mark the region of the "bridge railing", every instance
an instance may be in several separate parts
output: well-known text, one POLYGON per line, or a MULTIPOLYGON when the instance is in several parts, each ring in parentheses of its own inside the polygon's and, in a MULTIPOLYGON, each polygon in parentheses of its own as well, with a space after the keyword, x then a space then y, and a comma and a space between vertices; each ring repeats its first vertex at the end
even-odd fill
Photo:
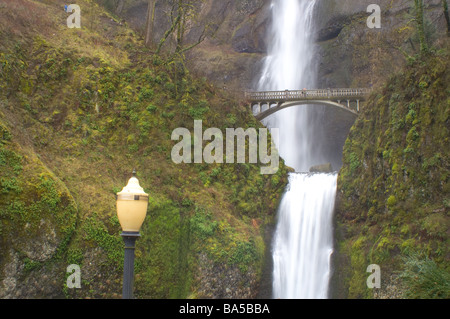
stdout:
POLYGON ((279 101, 298 100, 318 98, 323 99, 332 99, 350 97, 360 97, 362 98, 370 94, 371 90, 364 88, 345 88, 343 89, 328 89, 296 90, 274 91, 246 92, 245 93, 246 98, 252 101, 279 101))

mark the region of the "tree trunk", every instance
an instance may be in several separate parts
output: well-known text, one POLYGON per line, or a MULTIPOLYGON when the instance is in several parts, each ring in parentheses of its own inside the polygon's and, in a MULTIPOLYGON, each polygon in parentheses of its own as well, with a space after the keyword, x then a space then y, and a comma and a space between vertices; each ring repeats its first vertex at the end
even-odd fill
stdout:
POLYGON ((444 13, 445 18, 447 23, 447 35, 450 36, 450 19, 449 15, 448 6, 447 0, 442 0, 443 7, 444 13))
POLYGON ((416 16, 416 20, 418 31, 419 40, 420 46, 420 53, 423 54, 427 52, 428 51, 428 47, 426 41, 425 31, 424 26, 424 13, 423 0, 414 0, 415 4, 416 16))
POLYGON ((125 0, 118 0, 118 1, 115 12, 118 16, 122 11, 124 6, 124 4, 125 0))
POLYGON ((176 53, 180 51, 181 51, 183 40, 184 32, 184 28, 186 21, 186 16, 184 10, 185 10, 183 2, 183 0, 179 0, 178 3, 178 14, 180 17, 180 23, 178 24, 177 35, 177 43, 175 51, 176 53))
POLYGON ((153 43, 153 36, 154 16, 156 0, 149 0, 148 5, 147 16, 145 32, 145 45, 150 47, 153 43))

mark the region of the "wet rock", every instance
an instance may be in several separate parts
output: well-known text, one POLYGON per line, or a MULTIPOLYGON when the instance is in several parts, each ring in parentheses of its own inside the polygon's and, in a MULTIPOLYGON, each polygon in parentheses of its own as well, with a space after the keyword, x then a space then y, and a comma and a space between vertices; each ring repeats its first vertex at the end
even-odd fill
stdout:
POLYGON ((324 164, 313 166, 310 168, 310 172, 315 173, 329 173, 333 172, 333 169, 331 163, 326 163, 328 164, 324 164))
POLYGON ((208 298, 231 299, 251 299, 256 297, 258 282, 256 273, 250 266, 247 272, 244 273, 236 266, 229 265, 212 261, 204 252, 199 255, 199 270, 196 279, 201 285, 196 293, 196 298, 208 298))

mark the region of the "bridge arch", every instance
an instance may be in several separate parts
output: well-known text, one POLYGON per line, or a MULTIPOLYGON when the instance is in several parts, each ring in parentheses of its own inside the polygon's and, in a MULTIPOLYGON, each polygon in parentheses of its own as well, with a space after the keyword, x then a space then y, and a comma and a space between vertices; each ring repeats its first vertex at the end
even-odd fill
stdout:
MULTIPOLYGON (((358 112, 340 103, 328 100, 300 100, 298 101, 287 102, 281 103, 277 103, 276 106, 271 107, 274 103, 271 104, 270 102, 263 104, 268 105, 268 109, 255 114, 255 118, 261 121, 271 115, 279 111, 290 107, 306 105, 323 105, 328 106, 337 107, 346 111, 352 114, 356 117, 358 114, 358 112)), ((252 113, 253 111, 253 105, 252 106, 252 113)))
POLYGON ((261 120, 283 109, 294 106, 309 105, 313 104, 330 106, 339 108, 355 115, 359 114, 360 102, 364 101, 371 92, 371 89, 363 88, 353 88, 333 89, 329 88, 327 89, 313 89, 274 91, 245 92, 245 97, 250 104, 250 108, 256 118, 261 120), (351 102, 356 102, 356 111, 350 107, 351 102), (253 108, 254 104, 258 106, 257 112, 254 112, 253 108), (268 109, 262 110, 262 105, 268 105, 268 109))

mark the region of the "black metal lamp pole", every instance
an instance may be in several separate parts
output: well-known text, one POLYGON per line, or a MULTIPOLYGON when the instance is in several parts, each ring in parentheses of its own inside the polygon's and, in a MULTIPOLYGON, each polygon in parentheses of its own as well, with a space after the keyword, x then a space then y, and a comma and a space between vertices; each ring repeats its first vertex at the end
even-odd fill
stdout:
POLYGON ((123 290, 122 299, 133 299, 134 270, 135 248, 135 243, 138 237, 140 237, 139 232, 124 232, 120 233, 125 243, 124 265, 123 286, 123 290))

